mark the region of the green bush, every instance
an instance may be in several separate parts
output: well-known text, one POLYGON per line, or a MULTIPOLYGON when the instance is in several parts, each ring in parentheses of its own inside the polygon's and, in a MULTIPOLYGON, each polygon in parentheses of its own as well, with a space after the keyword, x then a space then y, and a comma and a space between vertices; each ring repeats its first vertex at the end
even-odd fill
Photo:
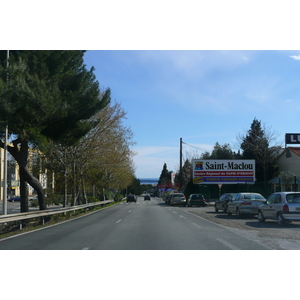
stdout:
POLYGON ((124 198, 122 194, 118 193, 119 194, 115 194, 114 198, 113 198, 115 202, 116 202, 120 201, 124 198))
POLYGON ((46 198, 46 201, 47 205, 60 205, 62 202, 61 196, 53 193, 52 194, 48 194, 46 198))
POLYGON ((38 207, 38 205, 39 205, 37 200, 33 200, 30 202, 32 208, 33 207, 38 207))
POLYGON ((92 203, 97 202, 100 200, 98 198, 90 196, 87 196, 88 203, 92 203))

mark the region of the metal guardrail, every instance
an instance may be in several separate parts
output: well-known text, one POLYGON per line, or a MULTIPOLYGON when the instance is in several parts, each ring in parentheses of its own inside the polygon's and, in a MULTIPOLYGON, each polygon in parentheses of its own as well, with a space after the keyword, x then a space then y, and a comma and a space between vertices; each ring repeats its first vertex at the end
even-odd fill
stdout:
POLYGON ((22 221, 28 219, 37 218, 41 216, 43 225, 44 225, 44 218, 47 216, 76 211, 77 210, 87 209, 91 207, 99 206, 100 205, 102 207, 107 204, 114 202, 114 200, 105 200, 107 201, 103 201, 91 203, 80 205, 56 209, 37 211, 27 212, 23 213, 11 214, 1 215, 0 218, 0 224, 11 222, 19 221, 20 223, 20 230, 22 230, 22 221))

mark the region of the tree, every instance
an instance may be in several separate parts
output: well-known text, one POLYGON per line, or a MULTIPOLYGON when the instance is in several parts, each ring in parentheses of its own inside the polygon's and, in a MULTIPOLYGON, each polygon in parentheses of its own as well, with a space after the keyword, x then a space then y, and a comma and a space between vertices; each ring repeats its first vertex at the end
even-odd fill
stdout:
POLYGON ((207 152, 207 151, 202 154, 200 159, 235 159, 239 158, 239 154, 237 154, 233 151, 228 143, 226 143, 223 145, 222 145, 217 142, 216 143, 211 153, 207 152))
POLYGON ((266 127, 267 126, 262 127, 261 122, 254 118, 250 128, 246 135, 239 135, 237 139, 239 140, 241 144, 240 146, 243 151, 242 158, 247 159, 255 159, 256 165, 256 177, 258 181, 263 181, 266 183, 269 177, 272 177, 276 171, 276 158, 273 154, 271 146, 270 148, 270 143, 275 141, 277 133, 266 127))
POLYGON ((168 171, 167 166, 166 162, 165 164, 164 162, 163 168, 161 172, 161 174, 159 178, 158 185, 167 185, 171 183, 171 173, 173 172, 168 171))
POLYGON ((180 171, 179 169, 177 173, 176 172, 175 183, 180 186, 181 184, 184 188, 186 186, 191 179, 192 177, 192 162, 188 159, 186 159, 182 167, 182 171, 180 175, 180 171))
MULTIPOLYGON (((55 141, 64 145, 73 145, 97 124, 88 121, 90 117, 107 105, 110 101, 110 92, 108 88, 104 93, 100 94, 99 84, 95 77, 93 67, 88 71, 83 63, 84 51, 12 51, 10 55, 9 68, 5 68, 5 61, 6 51, 0 51, 0 86, 1 90, 0 105, 0 132, 3 132, 7 123, 12 143, 8 148, 9 153, 13 156, 19 165, 20 173, 21 211, 28 211, 27 182, 37 191, 40 209, 46 209, 45 197, 40 182, 28 171, 28 147, 40 147, 51 140, 55 141), (6 83, 7 73, 10 79, 6 83)), ((3 140, 0 140, 0 147, 4 147, 3 140)))
POLYGON ((69 185, 67 178, 71 181, 73 198, 72 203, 75 204, 82 192, 83 201, 87 202, 86 194, 89 188, 93 190, 93 195, 95 198, 95 191, 101 191, 101 194, 105 195, 105 190, 110 189, 121 190, 131 184, 133 179, 134 169, 132 157, 135 153, 130 150, 130 146, 134 144, 132 140, 133 134, 130 129, 123 125, 122 122, 126 115, 126 113, 122 108, 119 103, 115 102, 108 105, 92 117, 89 121, 97 124, 91 131, 81 138, 79 142, 72 146, 65 146, 55 143, 43 151, 51 161, 52 166, 56 166, 56 170, 66 175, 64 181, 65 190, 64 194, 67 195, 67 185, 69 185))

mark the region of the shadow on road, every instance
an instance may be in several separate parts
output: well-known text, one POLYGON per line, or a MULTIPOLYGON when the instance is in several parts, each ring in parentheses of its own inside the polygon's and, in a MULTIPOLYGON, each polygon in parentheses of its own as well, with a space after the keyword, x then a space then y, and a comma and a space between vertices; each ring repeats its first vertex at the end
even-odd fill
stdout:
POLYGON ((262 223, 257 221, 255 222, 246 222, 245 225, 246 225, 253 228, 270 228, 274 229, 291 228, 300 228, 300 224, 293 223, 289 223, 283 226, 279 226, 279 224, 274 220, 269 220, 262 223))

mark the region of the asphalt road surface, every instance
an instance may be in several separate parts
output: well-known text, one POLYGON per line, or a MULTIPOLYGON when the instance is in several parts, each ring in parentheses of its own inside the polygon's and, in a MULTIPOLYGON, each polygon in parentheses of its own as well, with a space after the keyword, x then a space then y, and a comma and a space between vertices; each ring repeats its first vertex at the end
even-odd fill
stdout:
POLYGON ((285 234, 278 238, 278 234, 284 229, 292 236, 294 231, 299 231, 299 225, 290 225, 286 228, 279 228, 276 222, 268 222, 261 224, 254 218, 246 218, 240 219, 220 213, 215 213, 213 207, 177 207, 165 205, 161 199, 152 197, 150 201, 145 201, 139 196, 137 203, 129 203, 123 202, 79 218, 52 226, 0 240, 0 249, 7 250, 258 250, 281 249, 300 249, 299 244, 285 239, 285 234))

